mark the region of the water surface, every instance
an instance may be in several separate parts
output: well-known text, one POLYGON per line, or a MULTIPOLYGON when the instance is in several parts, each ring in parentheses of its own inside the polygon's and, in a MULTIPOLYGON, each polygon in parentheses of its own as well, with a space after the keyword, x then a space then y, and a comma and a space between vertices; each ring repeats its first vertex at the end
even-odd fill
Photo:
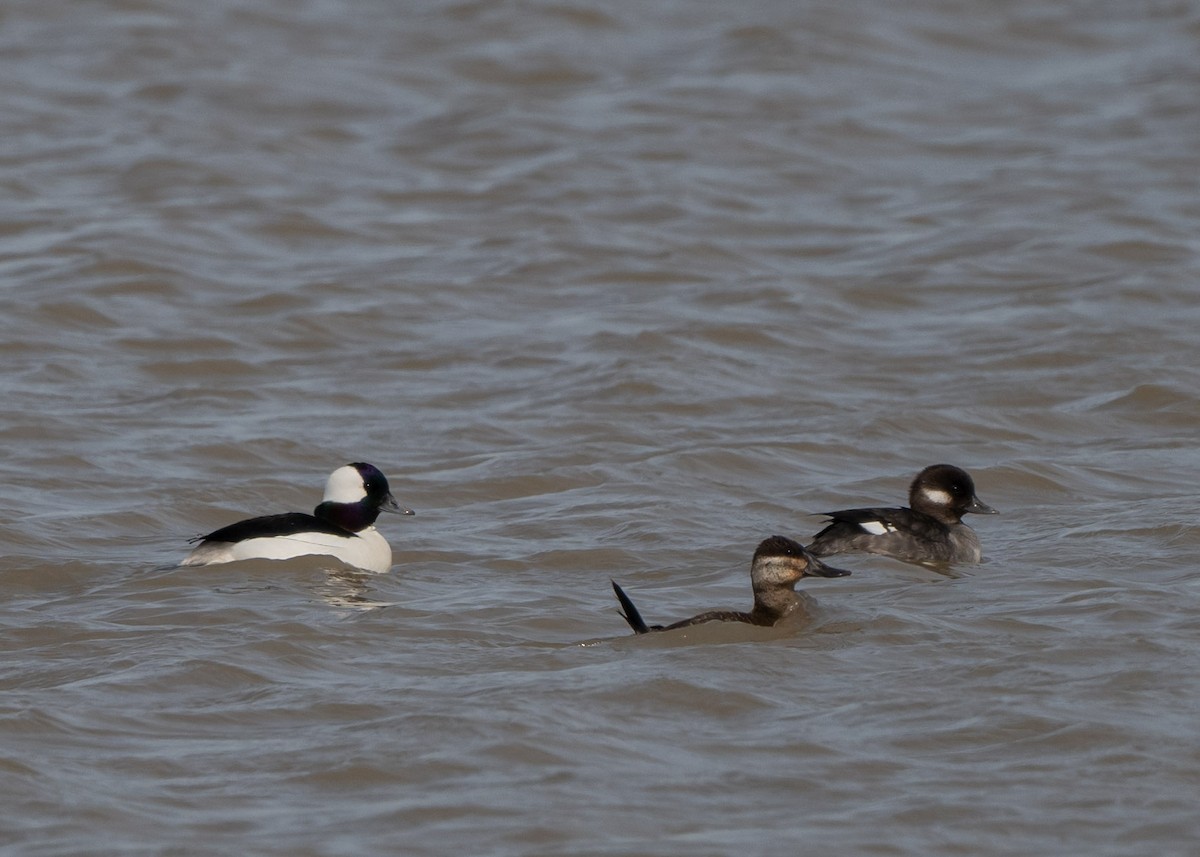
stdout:
POLYGON ((747 855, 791 850, 865 855, 1192 854, 1197 837, 1197 454, 1200 14, 1188 3, 740 3, 225 2, 10 3, 0 19, 0 354, 0 568, 2 853, 15 855, 198 854, 747 855), (822 509, 900 502, 913 473, 940 460, 966 467, 1000 516, 974 520, 987 560, 953 577, 868 556, 839 560, 854 576, 805 584, 821 607, 803 629, 705 628, 635 640, 617 613, 608 579, 621 580, 651 622, 749 605, 748 557, 763 536, 814 534, 822 509), (309 561, 177 569, 188 539, 248 515, 313 507, 330 470, 352 459, 376 463, 416 518, 382 520, 397 565, 380 577, 309 561))

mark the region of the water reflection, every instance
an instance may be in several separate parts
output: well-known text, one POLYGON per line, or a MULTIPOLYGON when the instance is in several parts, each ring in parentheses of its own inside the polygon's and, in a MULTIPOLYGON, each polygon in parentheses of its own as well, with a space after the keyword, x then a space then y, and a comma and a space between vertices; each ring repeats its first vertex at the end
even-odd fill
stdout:
POLYGON ((314 591, 320 599, 335 608, 363 612, 381 608, 395 606, 395 602, 380 601, 373 598, 370 592, 369 581, 378 576, 359 571, 343 568, 325 568, 326 576, 324 581, 314 587, 314 591))

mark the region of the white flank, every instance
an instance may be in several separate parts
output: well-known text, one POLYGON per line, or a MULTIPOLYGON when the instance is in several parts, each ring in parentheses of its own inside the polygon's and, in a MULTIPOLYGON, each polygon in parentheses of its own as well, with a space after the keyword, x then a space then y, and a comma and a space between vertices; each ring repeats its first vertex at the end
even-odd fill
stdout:
POLYGON ((210 542, 197 546, 180 565, 189 566, 216 564, 254 559, 283 560, 306 556, 325 555, 334 557, 347 564, 366 571, 381 573, 389 571, 392 564, 392 552, 387 542, 373 526, 356 534, 344 537, 326 533, 308 532, 285 536, 254 538, 235 543, 210 542))
POLYGON ((889 524, 876 520, 862 522, 858 525, 866 532, 872 535, 882 535, 889 532, 894 532, 895 528, 889 524))

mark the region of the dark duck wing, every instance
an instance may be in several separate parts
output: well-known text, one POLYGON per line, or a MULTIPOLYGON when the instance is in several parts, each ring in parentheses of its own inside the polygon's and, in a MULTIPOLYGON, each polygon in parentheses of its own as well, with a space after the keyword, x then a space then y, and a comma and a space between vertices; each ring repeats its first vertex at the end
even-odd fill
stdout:
POLYGON ((863 508, 837 511, 826 513, 831 522, 816 535, 807 549, 816 556, 828 556, 849 552, 866 552, 902 557, 911 552, 910 548, 914 543, 945 539, 948 529, 945 525, 930 517, 906 508, 863 508))
POLYGON ((318 532, 347 537, 353 535, 351 532, 314 516, 302 513, 294 512, 247 519, 227 526, 205 535, 191 539, 190 543, 203 542, 219 542, 234 543, 254 538, 284 537, 304 532, 318 532))

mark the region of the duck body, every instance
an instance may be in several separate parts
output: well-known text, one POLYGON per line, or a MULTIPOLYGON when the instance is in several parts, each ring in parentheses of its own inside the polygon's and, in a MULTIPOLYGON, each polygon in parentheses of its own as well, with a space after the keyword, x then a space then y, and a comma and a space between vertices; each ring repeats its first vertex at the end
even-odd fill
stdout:
POLYGON ((411 515, 411 510, 400 507, 392 496, 386 478, 376 467, 358 461, 338 469, 328 478, 324 499, 311 514, 294 512, 255 517, 232 524, 192 540, 197 545, 182 561, 182 566, 199 566, 251 559, 285 560, 305 556, 330 556, 358 569, 380 573, 390 570, 392 562, 391 547, 373 524, 382 511, 411 515))
POLYGON ((886 556, 914 564, 938 565, 979 563, 982 558, 981 544, 975 531, 961 521, 965 513, 996 514, 996 510, 978 499, 972 477, 959 467, 943 464, 926 467, 912 482, 909 493, 910 507, 885 507, 850 509, 824 513, 829 520, 828 525, 814 536, 807 548, 814 556, 823 557, 852 552, 862 552, 886 556))
POLYGON ((736 622, 769 627, 778 624, 795 612, 811 605, 812 599, 804 593, 794 591, 795 583, 807 576, 834 577, 848 576, 851 572, 826 565, 795 541, 781 536, 772 536, 759 544, 752 559, 751 572, 754 603, 750 611, 712 610, 666 625, 648 625, 632 600, 616 582, 612 581, 613 590, 623 610, 622 615, 636 634, 671 630, 711 622, 736 622))

